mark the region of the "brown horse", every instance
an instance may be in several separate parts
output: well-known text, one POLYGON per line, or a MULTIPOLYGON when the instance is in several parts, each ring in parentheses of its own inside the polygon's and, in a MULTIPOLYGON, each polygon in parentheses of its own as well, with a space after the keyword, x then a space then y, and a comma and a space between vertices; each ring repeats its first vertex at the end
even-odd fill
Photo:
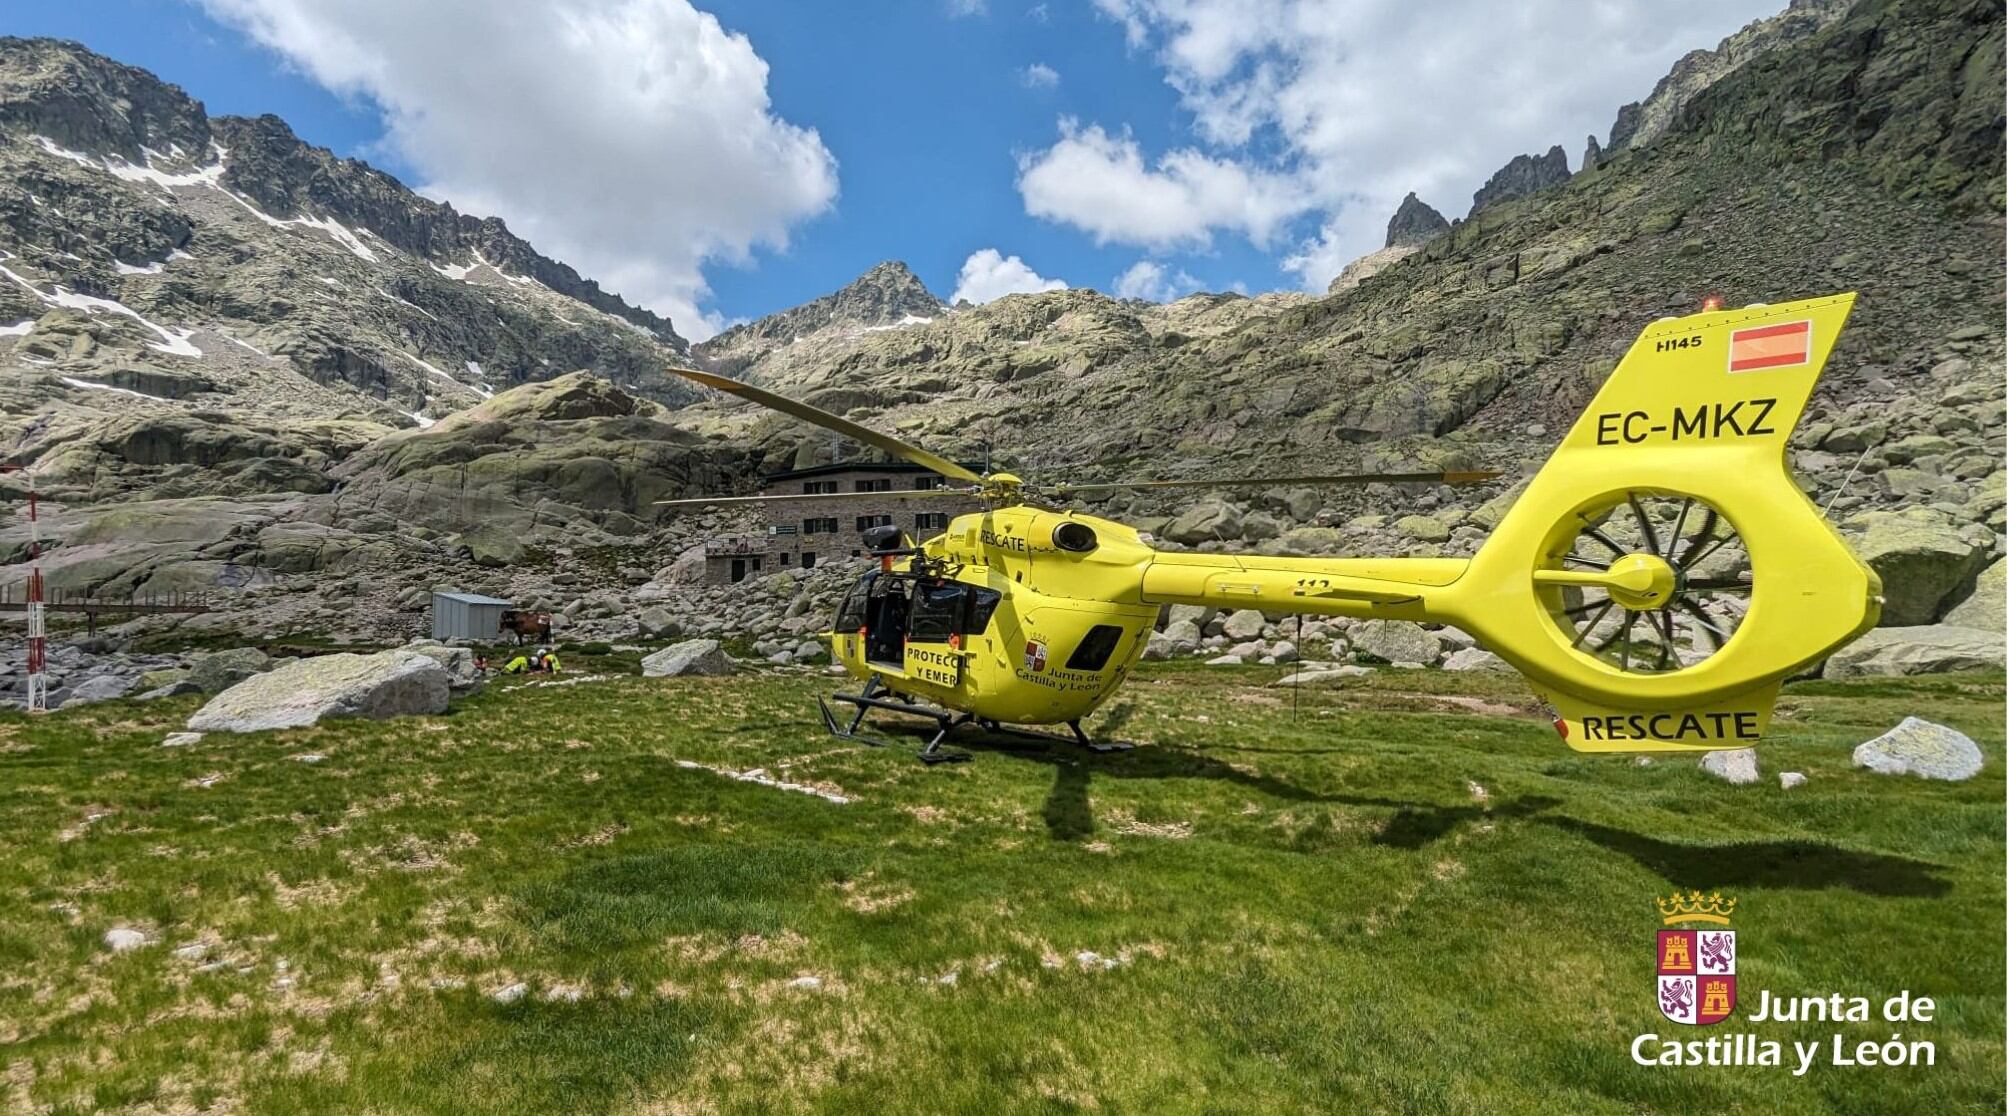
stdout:
POLYGON ((516 645, 520 646, 526 642, 549 643, 552 631, 552 618, 550 613, 510 609, 502 612, 500 622, 501 631, 514 633, 516 645))

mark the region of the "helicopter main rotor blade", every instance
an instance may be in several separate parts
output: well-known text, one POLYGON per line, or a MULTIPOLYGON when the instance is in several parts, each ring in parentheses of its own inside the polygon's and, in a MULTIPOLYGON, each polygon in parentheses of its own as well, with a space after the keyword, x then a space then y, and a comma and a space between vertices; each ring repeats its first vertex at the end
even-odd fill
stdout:
POLYGON ((919 490, 889 490, 870 492, 854 492, 706 497, 654 501, 654 506, 694 506, 718 504, 735 504, 783 501, 860 499, 873 498, 881 500, 917 500, 955 498, 972 501, 980 496, 978 491, 959 486, 919 490))
POLYGON ((1475 470, 1399 473, 1378 473, 1187 480, 1157 480, 1055 485, 1045 489, 1054 495, 1137 489, 1236 487, 1291 484, 1312 485, 1343 485, 1381 483, 1424 483, 1463 484, 1492 479, 1503 474, 1496 471, 1475 470))
POLYGON ((700 384, 714 388, 828 429, 948 477, 979 485, 983 482, 980 475, 948 459, 804 403, 716 374, 671 366, 669 371, 700 384))

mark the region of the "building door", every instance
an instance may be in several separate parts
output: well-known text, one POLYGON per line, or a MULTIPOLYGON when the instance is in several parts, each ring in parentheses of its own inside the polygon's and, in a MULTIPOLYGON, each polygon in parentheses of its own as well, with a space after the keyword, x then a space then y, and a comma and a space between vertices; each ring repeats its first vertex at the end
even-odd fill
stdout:
POLYGON ((746 561, 742 558, 735 558, 731 560, 730 581, 735 584, 743 581, 746 576, 746 561))
POLYGON ((816 556, 814 552, 803 551, 800 556, 800 564, 802 568, 813 568, 816 563, 816 556))

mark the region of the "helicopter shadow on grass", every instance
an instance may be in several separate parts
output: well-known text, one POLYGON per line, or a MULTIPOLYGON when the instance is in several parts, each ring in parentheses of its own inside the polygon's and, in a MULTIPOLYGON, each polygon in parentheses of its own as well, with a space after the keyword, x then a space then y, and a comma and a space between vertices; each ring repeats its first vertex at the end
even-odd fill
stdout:
POLYGON ((1541 821, 1626 856, 1684 890, 1710 890, 1727 887, 1758 887, 1794 890, 1844 888, 1874 896, 1938 898, 1948 894, 1952 885, 1940 877, 1941 866, 1903 857, 1851 850, 1807 840, 1764 840, 1713 845, 1677 843, 1566 817, 1549 817, 1541 821))
MULTIPOLYGON (((1385 797, 1322 793, 1214 759, 1189 746, 1161 742, 1117 752, 1093 753, 1060 738, 1000 731, 979 731, 972 728, 955 738, 955 744, 968 750, 1051 765, 1055 776, 1040 813, 1052 838, 1063 842, 1090 837, 1097 829, 1090 796, 1093 779, 1215 779, 1288 801, 1393 809, 1396 813, 1372 840, 1374 845, 1407 850, 1418 849, 1447 835, 1460 824, 1476 820, 1533 816, 1561 803, 1558 799, 1536 796, 1506 801, 1490 806, 1447 806, 1385 797)), ((1129 718, 1133 708, 1125 703, 1109 711, 1096 726, 1099 737, 1109 740, 1129 718)))

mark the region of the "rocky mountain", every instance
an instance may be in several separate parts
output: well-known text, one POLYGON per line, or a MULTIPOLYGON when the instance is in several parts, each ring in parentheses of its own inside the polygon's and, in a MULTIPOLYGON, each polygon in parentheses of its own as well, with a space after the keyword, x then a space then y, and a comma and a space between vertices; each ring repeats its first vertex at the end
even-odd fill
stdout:
POLYGON ((926 323, 949 310, 945 303, 929 291, 902 261, 884 261, 839 290, 796 307, 729 329, 697 347, 697 353, 718 370, 733 375, 773 350, 809 336, 833 330, 853 334, 867 331, 926 323))
POLYGON ((1792 0, 1783 13, 1753 22, 1723 40, 1713 50, 1697 49, 1682 57, 1644 100, 1620 107, 1603 151, 1612 152, 1651 143, 1669 128, 1678 113, 1702 91, 1759 55, 1805 39, 1843 16, 1855 0, 1792 0))
POLYGON ((1558 143, 1541 156, 1526 154, 1516 156, 1487 180, 1473 196, 1472 215, 1487 207, 1506 200, 1523 197, 1550 188, 1568 180, 1570 176, 1566 154, 1558 143))
POLYGON ((1406 195, 1389 222, 1384 247, 1416 247, 1448 228, 1450 224, 1439 211, 1421 201, 1413 191, 1406 195))
POLYGON ((140 410, 166 417, 215 408, 268 423, 362 421, 389 427, 422 425, 514 385, 585 368, 654 398, 673 401, 689 395, 661 366, 688 353, 669 322, 628 304, 517 238, 498 219, 467 216, 414 193, 383 172, 303 143, 278 118, 211 117, 183 91, 148 74, 60 41, 0 38, 0 332, 13 340, 0 358, 0 438, 52 409, 59 419, 140 410))
POLYGON ((1584 152, 1581 163, 1580 170, 1587 171, 1599 165, 1603 161, 1605 154, 1596 137, 1592 134, 1586 137, 1584 152))
POLYGON ((1383 247, 1348 263, 1328 286, 1327 293, 1334 294, 1349 290, 1370 277, 1413 254, 1422 244, 1452 227, 1452 223, 1410 191, 1389 221, 1386 242, 1383 247))
MULTIPOLYGON (((930 446, 1049 481, 1485 465, 1508 476, 1468 488, 1251 488, 1200 501, 1134 492, 1095 503, 1173 541, 1294 553, 1468 554, 1647 322, 1721 296, 1730 306, 1857 289, 1862 297, 1793 446, 1797 477, 1901 593, 1888 622, 1922 624, 1950 614, 2007 547, 2007 375, 2003 375, 2002 17, 1994 0, 1861 0, 1825 27, 1749 59, 1692 96, 1659 135, 1524 196, 1503 196, 1331 295, 1197 295, 1159 306, 1078 289, 1019 295, 948 313, 889 265, 829 298, 724 335, 696 352, 743 377, 930 446)), ((0 229, 44 206, 79 215, 7 244, 0 278, 30 328, 1 341, 0 407, 50 501, 52 582, 72 589, 247 584, 238 605, 201 623, 368 634, 411 622, 428 586, 445 581, 552 606, 586 639, 631 636, 642 605, 684 628, 798 636, 844 571, 769 578, 738 596, 685 584, 695 542, 732 525, 726 513, 661 509, 652 500, 744 484, 754 472, 827 461, 827 435, 716 395, 665 409, 627 357, 678 355, 671 344, 512 270, 454 276, 334 210, 275 211, 222 180, 238 148, 196 164, 150 103, 130 99, 121 123, 44 146, 16 112, 0 116, 0 229), (523 325, 518 353, 547 355, 552 377, 484 400, 448 387, 495 315, 536 324, 561 314, 575 323, 624 323, 577 337, 576 361, 559 361, 550 336, 523 325), (359 389, 365 356, 393 375, 419 358, 439 369, 427 427, 388 431, 391 409, 422 410, 402 379, 359 389), (168 137, 143 164, 117 152, 120 128, 168 137)), ((542 380, 535 355, 509 378, 542 380)))

